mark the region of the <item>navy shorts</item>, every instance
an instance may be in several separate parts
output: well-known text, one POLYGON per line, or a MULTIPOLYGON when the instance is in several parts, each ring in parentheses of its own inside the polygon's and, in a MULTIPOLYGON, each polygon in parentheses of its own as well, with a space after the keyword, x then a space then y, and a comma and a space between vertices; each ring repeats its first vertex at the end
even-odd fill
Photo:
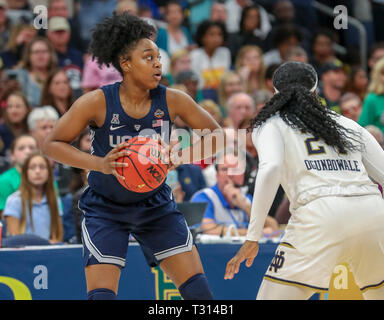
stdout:
POLYGON ((193 238, 182 213, 178 211, 171 190, 165 183, 161 189, 149 198, 135 203, 123 205, 114 202, 96 193, 88 187, 80 198, 79 207, 83 213, 82 228, 83 254, 84 266, 95 264, 114 264, 121 268, 125 267, 129 240, 131 234, 140 245, 148 264, 153 267, 159 264, 163 259, 173 255, 191 250, 193 245, 193 238))

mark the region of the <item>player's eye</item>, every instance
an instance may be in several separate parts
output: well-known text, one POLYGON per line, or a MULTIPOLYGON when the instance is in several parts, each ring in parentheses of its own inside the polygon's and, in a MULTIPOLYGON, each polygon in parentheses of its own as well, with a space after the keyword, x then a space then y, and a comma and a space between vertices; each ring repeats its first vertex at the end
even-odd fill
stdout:
POLYGON ((151 55, 150 55, 145 58, 149 61, 152 61, 153 60, 153 56, 151 55))
POLYGON ((162 58, 160 54, 158 57, 159 62, 160 60, 161 62, 161 58, 162 58))

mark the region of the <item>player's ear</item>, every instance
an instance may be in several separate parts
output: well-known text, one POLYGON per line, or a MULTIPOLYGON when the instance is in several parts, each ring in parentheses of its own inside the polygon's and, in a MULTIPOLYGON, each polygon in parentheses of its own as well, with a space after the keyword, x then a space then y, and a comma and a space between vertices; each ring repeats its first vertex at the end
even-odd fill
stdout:
POLYGON ((131 64, 129 59, 124 58, 120 58, 120 65, 123 71, 126 72, 130 72, 131 70, 131 64))

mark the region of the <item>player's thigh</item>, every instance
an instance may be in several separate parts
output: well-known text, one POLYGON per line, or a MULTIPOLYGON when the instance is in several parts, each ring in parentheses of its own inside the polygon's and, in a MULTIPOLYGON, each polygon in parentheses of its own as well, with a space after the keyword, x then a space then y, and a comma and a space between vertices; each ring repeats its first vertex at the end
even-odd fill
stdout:
POLYGON ((261 285, 257 295, 257 300, 305 300, 309 299, 312 295, 316 293, 313 289, 291 285, 277 283, 269 280, 264 279, 261 285))
POLYGON ((194 275, 200 273, 204 273, 204 271, 197 248, 194 244, 191 251, 184 252, 168 257, 161 261, 160 267, 174 283, 176 287, 178 287, 185 282, 194 275))
POLYGON ((104 288, 109 289, 113 291, 117 294, 119 281, 121 272, 120 268, 114 265, 110 264, 95 264, 93 265, 89 265, 85 268, 85 272, 87 288, 87 292, 96 289, 100 288, 104 288))

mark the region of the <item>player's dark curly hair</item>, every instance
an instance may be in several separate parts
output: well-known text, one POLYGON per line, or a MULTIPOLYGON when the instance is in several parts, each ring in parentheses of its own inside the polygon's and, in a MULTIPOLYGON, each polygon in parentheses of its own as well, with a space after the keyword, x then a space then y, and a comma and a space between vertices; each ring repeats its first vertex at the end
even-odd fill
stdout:
POLYGON ((274 86, 279 92, 274 95, 266 104, 252 121, 249 130, 259 127, 271 117, 278 113, 284 122, 291 127, 300 131, 311 134, 317 139, 323 139, 328 145, 333 147, 340 153, 347 153, 347 151, 352 151, 361 150, 362 146, 360 136, 355 132, 340 125, 335 119, 338 115, 326 107, 322 105, 316 94, 310 90, 317 84, 317 76, 316 72, 312 66, 308 64, 299 62, 286 62, 279 67, 274 74, 272 79, 274 86))
POLYGON ((122 74, 124 74, 120 66, 119 58, 123 55, 128 55, 130 51, 134 48, 141 39, 150 38, 156 31, 153 26, 152 26, 142 19, 126 12, 118 14, 114 13, 112 17, 105 18, 102 22, 97 25, 93 31, 92 36, 92 40, 90 46, 90 52, 100 65, 104 64, 108 66, 111 64, 122 74))

